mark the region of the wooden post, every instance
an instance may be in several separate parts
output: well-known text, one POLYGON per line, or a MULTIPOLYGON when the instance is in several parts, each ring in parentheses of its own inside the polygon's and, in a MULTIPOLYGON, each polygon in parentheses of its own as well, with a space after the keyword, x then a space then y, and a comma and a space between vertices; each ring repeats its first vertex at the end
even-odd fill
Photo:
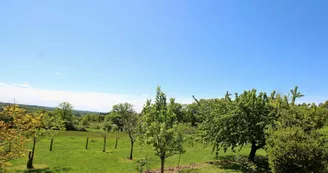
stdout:
POLYGON ((104 141, 103 148, 103 152, 106 152, 106 137, 104 135, 104 141))
POLYGON ((52 151, 53 145, 53 143, 54 139, 52 138, 51 137, 50 150, 51 151, 52 151))
POLYGON ((120 138, 116 137, 115 149, 116 149, 118 144, 118 139, 120 138))
POLYGON ((89 137, 87 137, 86 142, 86 143, 85 149, 87 150, 88 149, 88 145, 89 137))

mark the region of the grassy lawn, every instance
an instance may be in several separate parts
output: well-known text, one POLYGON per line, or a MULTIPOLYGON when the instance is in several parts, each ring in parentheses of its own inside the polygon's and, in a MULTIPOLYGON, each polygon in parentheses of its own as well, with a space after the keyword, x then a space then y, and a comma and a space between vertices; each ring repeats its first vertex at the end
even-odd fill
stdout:
MULTIPOLYGON (((120 133, 110 134, 107 143, 107 151, 102 153, 103 140, 99 132, 82 132, 66 131, 60 133, 55 139, 52 153, 49 150, 50 139, 43 139, 36 144, 36 150, 35 154, 34 165, 38 170, 30 171, 31 172, 45 172, 49 173, 56 172, 84 173, 93 172, 105 172, 114 173, 112 172, 127 173, 136 172, 136 161, 145 158, 146 154, 150 159, 150 168, 153 170, 159 169, 160 165, 160 161, 158 157, 154 155, 152 149, 145 146, 141 146, 136 143, 134 153, 134 160, 132 161, 127 159, 130 149, 130 142, 128 136, 124 133, 120 133), (120 138, 117 150, 114 148, 116 135, 120 138), (89 136, 89 149, 85 150, 86 137, 89 136)), ((193 146, 186 146, 187 152, 181 156, 181 160, 180 165, 186 165, 195 164, 201 166, 184 170, 183 173, 200 173, 211 172, 215 173, 232 172, 240 172, 235 169, 220 168, 217 166, 206 164, 207 161, 213 160, 210 148, 205 148, 200 144, 197 143, 193 146)), ((27 158, 26 157, 13 161, 13 170, 20 172, 27 172, 25 169, 27 158)), ((166 160, 166 167, 173 167, 177 166, 178 160, 178 155, 174 155, 166 160)), ((227 153, 220 152, 220 157, 228 157, 234 155, 231 151, 227 151, 227 153)), ((238 153, 244 155, 248 155, 249 148, 245 148, 238 153)), ((261 150, 256 155, 265 155, 265 151, 261 150)), ((32 148, 30 144, 28 148, 32 148)))

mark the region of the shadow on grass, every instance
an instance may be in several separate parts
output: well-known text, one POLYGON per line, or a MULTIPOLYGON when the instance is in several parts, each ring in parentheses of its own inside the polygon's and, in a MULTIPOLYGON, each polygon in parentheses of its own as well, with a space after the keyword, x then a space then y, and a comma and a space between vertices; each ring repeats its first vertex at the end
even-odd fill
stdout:
POLYGON ((200 170, 198 169, 190 169, 186 170, 182 170, 178 173, 200 173, 200 170))
POLYGON ((21 171, 18 171, 18 173, 58 173, 67 172, 71 170, 71 168, 67 168, 65 167, 63 168, 59 167, 55 167, 51 169, 49 168, 47 168, 33 169, 21 171))
MULTIPOLYGON (((218 161, 207 162, 210 164, 217 166, 226 170, 239 171, 246 173, 265 173, 263 172, 269 173, 271 172, 269 168, 268 161, 267 157, 261 156, 257 156, 255 159, 256 171, 249 169, 249 166, 246 165, 241 163, 241 162, 236 161, 236 157, 234 156, 220 156, 218 161)), ((247 160, 245 156, 244 158, 246 160, 247 160)))

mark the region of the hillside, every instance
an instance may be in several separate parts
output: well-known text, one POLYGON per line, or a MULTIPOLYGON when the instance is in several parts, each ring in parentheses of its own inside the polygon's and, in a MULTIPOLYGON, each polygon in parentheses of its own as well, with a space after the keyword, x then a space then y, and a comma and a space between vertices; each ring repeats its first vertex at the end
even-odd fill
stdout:
MULTIPOLYGON (((54 107, 41 106, 35 105, 18 104, 16 104, 20 107, 25 109, 29 112, 33 112, 37 110, 42 109, 50 111, 52 111, 56 108, 54 107)), ((104 114, 100 112, 91 111, 79 110, 73 110, 74 114, 74 115, 78 116, 82 116, 88 114, 104 114)), ((8 103, 0 102, 0 108, 2 108, 11 104, 13 103, 8 103)))

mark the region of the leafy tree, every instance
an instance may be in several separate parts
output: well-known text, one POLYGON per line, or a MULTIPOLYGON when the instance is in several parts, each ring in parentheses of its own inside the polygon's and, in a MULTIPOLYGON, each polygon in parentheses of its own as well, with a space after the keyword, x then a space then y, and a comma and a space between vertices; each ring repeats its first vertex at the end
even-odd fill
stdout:
POLYGON ((105 122, 101 129, 101 133, 104 139, 103 150, 103 152, 106 152, 106 146, 107 138, 110 132, 115 131, 116 131, 117 127, 116 125, 110 122, 106 122, 106 124, 105 122))
POLYGON ((233 107, 230 101, 225 99, 216 99, 208 103, 212 104, 207 106, 211 107, 211 110, 206 109, 204 109, 208 111, 206 115, 206 117, 200 125, 201 136, 203 143, 207 146, 212 146, 212 152, 215 152, 215 159, 218 159, 218 153, 222 146, 223 148, 224 146, 225 152, 228 147, 231 147, 229 141, 226 145, 225 139, 226 141, 226 136, 231 134, 225 134, 227 133, 223 130, 226 126, 227 116, 229 116, 230 112, 231 112, 233 107))
POLYGON ((34 168, 33 165, 34 156, 36 144, 36 142, 40 140, 48 135, 48 129, 50 130, 49 124, 53 123, 49 121, 51 121, 51 120, 46 112, 38 111, 33 114, 33 117, 41 121, 40 122, 40 123, 34 125, 32 129, 26 133, 26 137, 27 137, 33 141, 32 151, 30 151, 28 157, 27 168, 30 169, 34 168))
POLYGON ((168 157, 185 152, 183 148, 183 144, 184 140, 183 137, 183 133, 179 131, 178 127, 178 123, 176 115, 173 111, 173 107, 175 104, 174 99, 171 98, 169 104, 167 104, 166 95, 162 92, 158 86, 155 102, 153 104, 149 99, 145 104, 143 112, 141 128, 143 133, 139 138, 146 143, 151 145, 155 151, 155 155, 159 156, 161 161, 161 173, 165 172, 164 171, 164 167, 165 159, 168 157))
POLYGON ((139 118, 133 108, 133 105, 128 103, 121 103, 116 105, 115 106, 114 104, 112 113, 113 112, 121 117, 122 122, 123 126, 123 130, 127 132, 129 136, 131 144, 130 154, 129 159, 133 160, 133 149, 134 143, 136 139, 138 130, 138 122, 139 118))
POLYGON ((275 93, 274 91, 269 98, 266 93, 261 92, 257 95, 257 91, 254 89, 250 91, 244 91, 241 95, 235 94, 235 100, 231 99, 228 91, 224 99, 213 99, 204 106, 200 103, 204 120, 203 121, 203 140, 213 145, 213 151, 218 151, 222 146, 225 151, 229 148, 233 149, 238 146, 241 148, 247 144, 251 144, 251 150, 248 158, 253 162, 257 150, 265 146, 265 135, 264 131, 267 125, 272 124, 275 118, 275 114, 273 112, 273 108, 270 103, 270 99, 275 100, 275 93))
POLYGON ((66 102, 62 102, 64 103, 60 103, 58 107, 54 110, 55 114, 59 115, 64 121, 65 119, 65 126, 67 130, 72 130, 74 129, 73 124, 73 107, 70 103, 66 102))
POLYGON ((187 123, 188 121, 187 117, 186 116, 186 106, 183 105, 179 103, 174 103, 174 105, 172 105, 172 110, 176 115, 176 116, 178 123, 187 123))
POLYGON ((109 113, 105 118, 105 122, 113 122, 111 123, 116 124, 119 131, 123 131, 123 120, 121 114, 112 111, 112 112, 109 113))
POLYGON ((47 112, 45 112, 43 116, 43 119, 44 127, 48 136, 50 139, 50 146, 49 150, 52 151, 53 147, 53 144, 55 136, 57 135, 60 130, 65 130, 65 122, 60 116, 55 114, 51 114, 47 112))
POLYGON ((0 172, 3 172, 7 171, 7 167, 11 165, 10 162, 13 158, 14 159, 21 157, 25 151, 25 145, 27 141, 25 134, 29 132, 36 126, 40 123, 40 120, 33 116, 27 114, 25 110, 17 107, 17 105, 10 105, 5 107, 4 107, 0 113, 0 172))

